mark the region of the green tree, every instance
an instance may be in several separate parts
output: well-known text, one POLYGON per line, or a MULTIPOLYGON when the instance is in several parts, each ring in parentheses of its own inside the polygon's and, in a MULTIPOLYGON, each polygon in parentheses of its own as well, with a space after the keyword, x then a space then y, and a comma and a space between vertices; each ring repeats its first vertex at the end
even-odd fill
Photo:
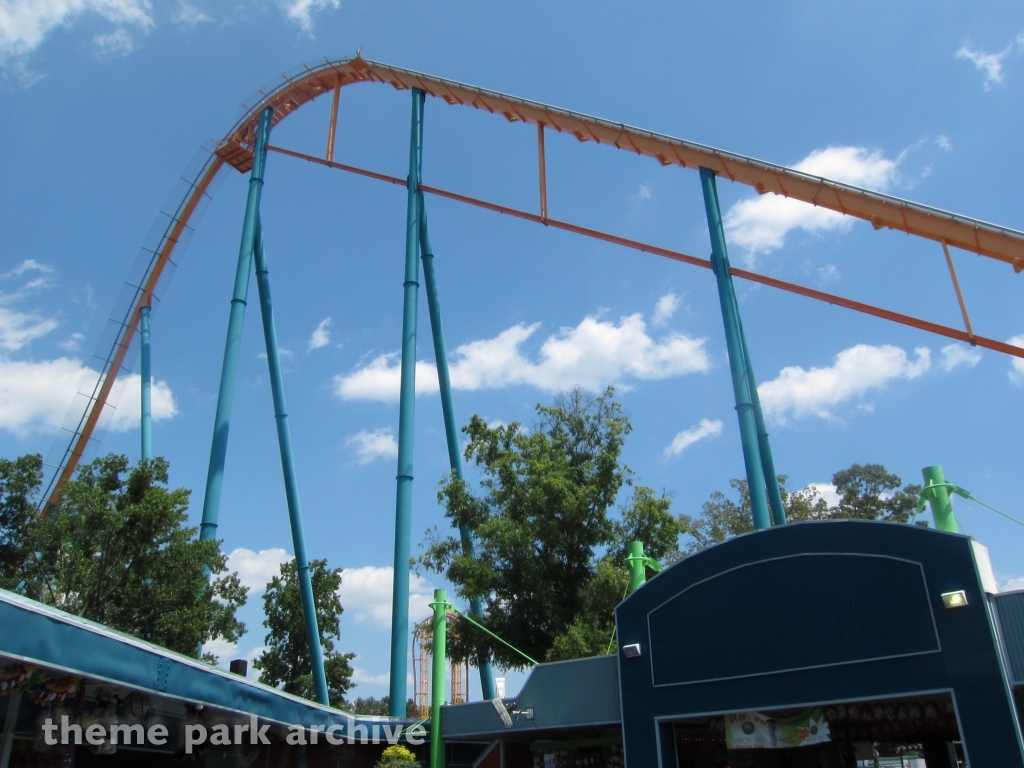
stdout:
POLYGON ((187 527, 188 490, 167 488, 168 462, 159 458, 131 467, 124 456, 109 455, 82 466, 74 478, 65 485, 61 505, 50 517, 39 517, 28 499, 40 489, 42 460, 37 455, 0 463, 0 541, 3 585, 61 609, 192 656, 199 645, 217 637, 233 643, 246 631, 235 617, 236 610, 245 603, 247 589, 240 584, 236 573, 227 573, 226 560, 216 541, 199 541, 196 528, 187 527), (212 575, 209 583, 204 568, 212 575))
MULTIPOLYGON (((483 475, 478 491, 452 477, 442 481, 439 497, 454 528, 465 525, 474 532, 475 558, 464 555, 458 538, 429 531, 425 551, 418 562, 424 568, 445 575, 462 598, 479 597, 484 604, 484 622, 488 628, 533 658, 552 660, 605 653, 613 625, 611 611, 623 596, 629 580, 622 561, 629 538, 640 537, 653 558, 670 558, 677 555, 679 524, 669 512, 671 500, 639 485, 617 520, 611 513, 623 487, 632 484, 632 472, 620 462, 622 446, 632 427, 610 389, 597 398, 578 390, 556 396, 553 406, 537 405, 538 422, 530 430, 517 423, 492 428, 477 415, 463 430, 470 440, 464 455, 483 475)), ((490 657, 505 668, 522 668, 528 663, 520 656, 462 621, 449 646, 453 659, 490 657)))
POLYGON ((0 458, 0 588, 15 591, 30 577, 37 581, 41 576, 31 543, 31 525, 36 516, 36 510, 31 498, 42 485, 42 457, 36 454, 21 457, 14 461, 0 458))
MULTIPOLYGON (((383 716, 389 716, 389 696, 386 695, 379 699, 373 697, 357 698, 352 702, 342 707, 355 714, 383 716)), ((414 700, 408 698, 406 712, 407 717, 414 717, 416 709, 414 700)))
MULTIPOLYGON (((811 489, 789 492, 785 487, 787 476, 778 476, 788 522, 847 519, 878 520, 907 523, 914 511, 921 486, 909 484, 901 489, 901 479, 878 464, 855 465, 834 474, 832 480, 840 499, 837 505, 830 507, 827 502, 811 489)), ((729 484, 737 493, 739 499, 733 500, 720 491, 713 492, 696 519, 682 514, 680 521, 692 538, 686 549, 688 555, 732 536, 754 531, 747 479, 732 479, 729 484)))
POLYGON ((921 489, 920 485, 910 484, 901 489, 901 479, 878 464, 859 465, 855 464, 849 468, 836 473, 832 478, 841 499, 833 517, 839 519, 853 519, 882 520, 906 523, 914 512, 921 489))
MULTIPOLYGON (((281 564, 280 576, 274 576, 264 593, 265 625, 269 631, 265 639, 268 649, 254 661, 254 667, 261 672, 261 681, 307 699, 316 700, 311 661, 308 649, 295 561, 291 560, 281 564)), ((312 560, 310 564, 310 574, 330 703, 337 708, 345 704, 344 695, 353 685, 351 681, 352 669, 349 662, 356 655, 336 653, 334 641, 340 639, 340 617, 343 611, 337 592, 342 580, 342 569, 328 569, 326 560, 312 560)))

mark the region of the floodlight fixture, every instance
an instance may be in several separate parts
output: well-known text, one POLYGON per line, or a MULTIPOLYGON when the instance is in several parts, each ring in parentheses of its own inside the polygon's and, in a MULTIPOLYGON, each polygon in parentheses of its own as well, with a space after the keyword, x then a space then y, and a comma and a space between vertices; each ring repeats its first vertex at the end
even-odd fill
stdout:
POLYGON ((968 605, 968 600, 964 589, 945 593, 944 592, 941 596, 942 601, 946 608, 950 609, 964 607, 968 605))
POLYGON ((624 645, 622 649, 626 658, 636 658, 642 655, 640 643, 624 645))

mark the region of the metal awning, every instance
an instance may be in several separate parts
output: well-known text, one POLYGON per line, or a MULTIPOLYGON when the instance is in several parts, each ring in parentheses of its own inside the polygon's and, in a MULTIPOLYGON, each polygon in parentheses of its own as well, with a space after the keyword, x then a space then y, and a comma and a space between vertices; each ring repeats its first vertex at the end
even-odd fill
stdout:
POLYGON ((258 682, 218 669, 194 659, 4 590, 0 590, 0 657, 95 681, 239 714, 282 725, 325 726, 337 725, 338 736, 383 740, 418 721, 351 714, 302 699, 258 682))

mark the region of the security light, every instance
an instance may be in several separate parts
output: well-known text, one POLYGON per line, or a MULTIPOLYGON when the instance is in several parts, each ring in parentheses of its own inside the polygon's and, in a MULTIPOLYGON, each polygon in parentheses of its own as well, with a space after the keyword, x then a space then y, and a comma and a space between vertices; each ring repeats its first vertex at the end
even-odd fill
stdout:
POLYGON ((626 658, 636 658, 641 656, 641 646, 637 643, 624 645, 622 649, 626 658))
POLYGON ((966 606, 968 602, 966 594, 964 590, 960 590, 941 594, 941 598, 946 608, 957 608, 966 606))

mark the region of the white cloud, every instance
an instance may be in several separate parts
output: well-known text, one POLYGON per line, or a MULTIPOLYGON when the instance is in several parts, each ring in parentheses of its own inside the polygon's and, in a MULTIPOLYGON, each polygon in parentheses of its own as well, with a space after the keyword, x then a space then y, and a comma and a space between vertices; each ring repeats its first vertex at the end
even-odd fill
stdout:
POLYGON ((54 360, 37 362, 16 362, 0 360, 0 428, 21 436, 38 431, 56 431, 61 425, 87 370, 79 360, 62 357, 54 360))
POLYGON ((330 342, 330 333, 328 329, 332 322, 331 318, 329 317, 321 321, 313 332, 309 341, 307 352, 327 346, 330 342))
MULTIPOLYGON (((710 366, 703 339, 695 339, 679 333, 670 333, 656 341, 649 336, 641 314, 622 317, 618 324, 588 316, 575 328, 565 328, 547 338, 540 348, 537 363, 528 359, 519 348, 539 329, 539 322, 528 326, 517 324, 493 338, 469 342, 458 347, 449 361, 453 388, 466 390, 495 389, 518 384, 528 384, 547 391, 556 391, 578 386, 596 390, 630 377, 643 380, 659 379, 708 370, 710 366)), ((334 393, 345 399, 366 399, 393 401, 399 397, 400 363, 397 352, 380 355, 367 364, 346 375, 334 377, 334 393)), ((438 387, 435 365, 420 361, 416 365, 417 394, 436 392, 438 387)))
POLYGON ((951 344, 941 348, 941 353, 942 357, 941 364, 942 369, 947 372, 951 371, 961 366, 972 367, 976 366, 982 358, 982 354, 977 348, 960 344, 951 344))
POLYGON ((353 666, 352 681, 357 684, 365 684, 387 686, 389 685, 390 676, 388 672, 375 675, 357 666, 353 666))
POLYGON ((638 190, 634 197, 641 200, 650 200, 653 196, 649 185, 645 184, 640 184, 638 190))
POLYGON ((241 658, 245 659, 248 663, 246 678, 252 680, 259 680, 261 672, 253 667, 253 661, 268 650, 267 646, 257 646, 241 654, 238 644, 225 641, 221 637, 203 644, 203 652, 212 654, 218 657, 218 668, 225 670, 229 669, 230 661, 241 658))
POLYGON ((936 145, 942 149, 947 152, 952 151, 952 146, 950 140, 944 135, 940 134, 935 141, 936 145))
MULTIPOLYGON (((141 388, 142 382, 140 374, 130 374, 125 381, 124 388, 112 417, 109 427, 114 432, 124 432, 139 428, 141 421, 141 388)), ((153 381, 151 388, 151 404, 152 420, 157 421, 175 416, 178 412, 171 388, 163 381, 153 381)))
POLYGON ((218 658, 218 667, 227 668, 227 662, 236 657, 238 651, 238 647, 236 643, 232 643, 221 638, 215 638, 203 644, 202 649, 204 653, 211 653, 218 658))
POLYGON ((1000 588, 1003 592, 1020 590, 1024 589, 1024 577, 1014 577, 1005 581, 1000 588))
POLYGON ((977 70, 981 71, 984 76, 984 90, 991 90, 993 86, 1002 82, 1003 78, 1003 61, 1013 48, 1012 44, 999 53, 993 54, 970 48, 965 42, 957 51, 955 55, 957 59, 967 60, 973 63, 977 70))
MULTIPOLYGON (((786 234, 795 228, 809 231, 848 230, 854 221, 837 212, 794 199, 772 194, 761 196, 742 200, 733 205, 726 214, 724 221, 729 242, 747 250, 750 255, 772 251, 782 246, 786 234)), ((892 182, 897 162, 886 158, 880 151, 870 152, 863 147, 843 146, 816 150, 794 166, 794 170, 856 186, 885 191, 892 182)))
POLYGON ((125 57, 132 53, 136 47, 134 37, 125 28, 117 28, 111 32, 98 34, 93 37, 93 43, 98 58, 108 58, 125 57))
POLYGON ((178 10, 172 17, 173 22, 193 27, 201 23, 211 21, 210 17, 201 11, 194 5, 186 0, 180 0, 178 10))
POLYGON ((838 281, 840 278, 840 274, 838 268, 834 265, 830 264, 819 268, 817 270, 818 277, 821 283, 829 283, 838 281))
POLYGON ((60 324, 53 318, 44 318, 37 315, 25 313, 0 305, 0 349, 10 352, 19 350, 33 340, 47 334, 60 324))
POLYGON ((340 0, 282 0, 281 4, 288 18, 297 23, 306 32, 311 34, 313 27, 312 14, 328 9, 337 10, 340 6, 340 0))
MULTIPOLYGON (((21 436, 37 432, 56 431, 62 424, 80 386, 87 376, 93 378, 98 375, 75 358, 60 357, 54 360, 35 362, 24 362, 0 360, 0 428, 21 436)), ((132 373, 125 382, 125 391, 119 402, 120 408, 112 409, 110 428, 116 431, 124 431, 138 427, 140 421, 141 377, 132 373)), ((152 390, 153 417, 157 421, 177 414, 172 392, 164 381, 154 383, 152 390)))
POLYGON ((930 352, 925 346, 915 349, 916 358, 911 360, 902 349, 891 345, 875 346, 861 344, 839 352, 832 367, 806 369, 796 366, 784 368, 776 379, 760 384, 758 391, 765 414, 783 423, 787 416, 800 417, 814 415, 824 418, 832 418, 831 408, 849 399, 861 396, 870 389, 878 388, 895 379, 915 379, 930 368, 930 352))
POLYGON ((20 276, 26 272, 33 271, 45 274, 54 273, 54 268, 49 265, 42 264, 33 259, 26 259, 14 268, 5 273, 0 276, 0 280, 20 276))
POLYGON ((228 554, 228 570, 237 572, 242 585, 248 587, 253 593, 262 592, 273 577, 280 575, 280 565, 294 558, 282 548, 271 548, 257 552, 244 548, 236 548, 228 554))
POLYGON ((51 267, 29 259, 0 276, 0 281, 22 276, 28 272, 36 272, 40 275, 30 279, 13 291, 0 291, 0 350, 8 352, 17 351, 35 339, 47 334, 59 325, 55 319, 24 312, 14 309, 14 305, 40 290, 50 286, 48 274, 54 271, 51 267))
POLYGON ((398 446, 390 428, 381 428, 370 432, 363 430, 358 433, 347 438, 344 446, 354 446, 359 460, 359 464, 364 465, 381 458, 395 458, 398 454, 398 446))
POLYGON ((830 483, 810 483, 804 490, 810 493, 812 496, 824 499, 826 503, 829 507, 834 507, 838 505, 841 499, 840 495, 838 494, 836 486, 830 483))
MULTIPOLYGON (((341 584, 338 594, 346 615, 358 623, 370 622, 380 627, 389 628, 391 624, 393 577, 393 567, 364 566, 359 568, 350 568, 343 571, 341 584)), ((411 622, 417 622, 430 615, 433 586, 420 576, 411 573, 410 580, 409 616, 411 622)))
POLYGON ((84 14, 95 14, 116 25, 133 25, 145 31, 155 24, 150 14, 151 7, 148 0, 5 0, 0 5, 0 60, 28 55, 40 46, 50 32, 59 27, 68 26, 78 17, 84 14))
POLYGON ((73 333, 68 339, 58 344, 59 347, 65 350, 73 352, 80 350, 81 344, 85 338, 83 334, 79 333, 73 333))
MULTIPOLYGON (((280 358, 288 358, 290 359, 294 357, 294 352, 288 349, 279 347, 278 350, 278 354, 280 358)), ((260 352, 257 356, 258 360, 259 359, 267 360, 267 356, 266 352, 260 352)))
MULTIPOLYGON (((1024 358, 1017 357, 1013 357, 1011 361, 1011 367, 1008 375, 1012 383, 1020 386, 1024 385, 1024 358)), ((1018 335, 1007 340, 1008 344, 1019 347, 1024 348, 1024 335, 1018 335)))
POLYGON ((699 424, 677 433, 672 442, 664 451, 665 456, 676 456, 690 446, 702 440, 720 435, 724 424, 719 420, 702 419, 699 424))
MULTIPOLYGON (((336 375, 333 379, 334 393, 345 400, 368 399, 390 402, 398 399, 400 370, 397 353, 386 353, 378 356, 367 364, 346 375, 336 375)), ((435 366, 419 360, 416 364, 416 394, 436 392, 438 388, 435 366)))
POLYGON ((672 317, 679 306, 680 300, 676 293, 671 292, 659 298, 655 306, 655 312, 652 321, 652 326, 662 326, 672 317))
POLYGON ((119 28, 109 33, 98 34, 92 39, 99 57, 123 57, 132 53, 135 48, 133 37, 123 28, 119 28))

